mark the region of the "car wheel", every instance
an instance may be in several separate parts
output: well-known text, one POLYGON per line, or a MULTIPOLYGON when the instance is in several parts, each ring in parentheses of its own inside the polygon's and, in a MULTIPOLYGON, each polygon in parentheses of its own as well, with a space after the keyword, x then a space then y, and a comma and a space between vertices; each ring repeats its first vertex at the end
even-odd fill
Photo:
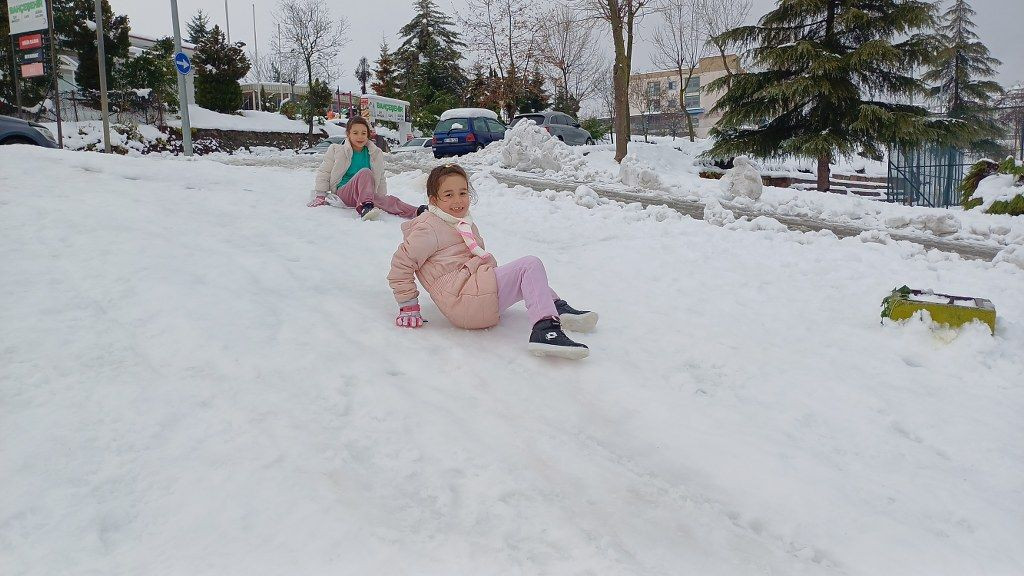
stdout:
POLYGON ((595 143, 593 139, 591 138, 587 138, 585 144, 588 145, 594 145, 595 143))
POLYGON ((564 142, 564 138, 560 135, 558 135, 557 138, 560 141, 564 142))
POLYGON ((475 152, 478 152, 484 149, 485 145, 481 143, 478 143, 475 148, 475 152))
POLYGON ((14 145, 18 144, 27 145, 36 145, 36 142, 32 141, 32 140, 25 137, 18 136, 14 136, 2 142, 3 145, 14 145))

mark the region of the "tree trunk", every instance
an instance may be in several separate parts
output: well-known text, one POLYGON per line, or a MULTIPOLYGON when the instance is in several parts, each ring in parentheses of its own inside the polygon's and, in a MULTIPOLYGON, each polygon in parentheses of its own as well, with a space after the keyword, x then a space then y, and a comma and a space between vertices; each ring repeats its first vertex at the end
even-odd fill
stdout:
POLYGON ((726 54, 724 50, 724 46, 720 44, 715 44, 718 49, 720 53, 724 68, 725 68, 727 79, 727 92, 731 87, 733 73, 729 67, 727 58, 726 54))
MULTIPOLYGON (((307 120, 308 126, 307 142, 308 146, 313 146, 313 116, 311 107, 307 107, 311 109, 305 111, 305 116, 308 116, 307 120)), ((311 59, 306 59, 307 75, 307 93, 306 97, 308 103, 310 95, 310 91, 312 88, 312 64, 311 59)))
POLYGON ((830 154, 826 153, 818 156, 817 177, 817 191, 828 192, 830 189, 830 154))
POLYGON ((615 149, 615 161, 620 163, 627 153, 627 145, 630 137, 629 116, 630 112, 628 99, 629 77, 630 66, 627 57, 623 33, 623 21, 620 15, 618 1, 614 0, 607 0, 612 16, 610 20, 615 54, 613 73, 615 118, 614 119, 614 130, 616 138, 615 149))

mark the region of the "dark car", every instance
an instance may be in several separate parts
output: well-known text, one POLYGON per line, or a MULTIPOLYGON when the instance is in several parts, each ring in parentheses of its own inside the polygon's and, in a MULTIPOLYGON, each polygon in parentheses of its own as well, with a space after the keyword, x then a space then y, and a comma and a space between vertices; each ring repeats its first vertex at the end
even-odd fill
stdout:
POLYGON ((57 148, 58 146, 54 137, 50 130, 40 124, 9 116, 0 115, 0 145, 11 144, 22 144, 35 145, 50 148, 57 148))
POLYGON ((481 149, 491 142, 503 139, 506 127, 500 122, 486 117, 451 117, 439 121, 434 130, 432 143, 435 158, 465 154, 477 151, 481 149))
POLYGON ((531 120, 557 138, 570 145, 593 145, 594 141, 588 131, 584 130, 576 120, 566 113, 552 111, 533 113, 516 116, 510 123, 510 127, 525 119, 531 120))
POLYGON ((345 136, 336 135, 323 139, 314 146, 299 150, 295 153, 302 154, 313 155, 326 153, 327 149, 333 144, 343 144, 346 138, 345 136))

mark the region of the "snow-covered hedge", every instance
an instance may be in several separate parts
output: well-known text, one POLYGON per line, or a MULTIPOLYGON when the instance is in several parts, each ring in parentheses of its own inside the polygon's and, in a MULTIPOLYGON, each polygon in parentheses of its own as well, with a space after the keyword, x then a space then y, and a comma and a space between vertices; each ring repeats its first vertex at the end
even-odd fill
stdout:
POLYGON ((962 204, 965 209, 979 209, 989 214, 1007 214, 1013 216, 1024 215, 1024 165, 1019 165, 1010 157, 998 164, 990 160, 979 161, 970 169, 961 186, 962 204))

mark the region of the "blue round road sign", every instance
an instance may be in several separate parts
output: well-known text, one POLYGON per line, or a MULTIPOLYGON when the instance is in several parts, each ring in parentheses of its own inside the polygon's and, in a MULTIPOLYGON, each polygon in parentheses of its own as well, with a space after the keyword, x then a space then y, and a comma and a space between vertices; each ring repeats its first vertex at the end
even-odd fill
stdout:
POLYGON ((174 58, 175 65, 179 73, 186 76, 191 71, 192 67, 191 62, 187 55, 183 52, 177 52, 174 58))

